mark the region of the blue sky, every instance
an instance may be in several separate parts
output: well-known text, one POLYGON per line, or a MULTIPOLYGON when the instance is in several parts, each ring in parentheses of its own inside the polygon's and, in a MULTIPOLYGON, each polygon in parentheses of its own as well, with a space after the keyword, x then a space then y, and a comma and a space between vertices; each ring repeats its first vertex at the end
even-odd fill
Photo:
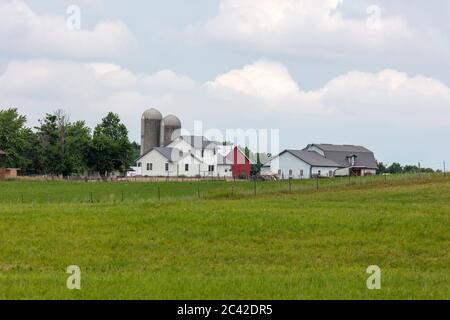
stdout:
POLYGON ((42 0, 38 1, 0 0, 0 107, 17 106, 33 125, 45 113, 63 107, 74 119, 85 119, 93 127, 108 110, 119 113, 129 128, 131 138, 139 141, 139 115, 150 106, 156 106, 165 114, 176 113, 187 129, 192 129, 194 120, 203 120, 206 128, 230 129, 235 128, 280 129, 281 148, 303 148, 307 143, 319 142, 361 144, 374 150, 378 159, 387 162, 418 163, 438 167, 443 160, 450 162, 450 148, 444 148, 450 136, 450 2, 445 0, 427 2, 415 0, 379 1, 351 0, 226 0, 166 1, 42 0), (81 11, 81 30, 68 30, 68 5, 77 5, 81 11))

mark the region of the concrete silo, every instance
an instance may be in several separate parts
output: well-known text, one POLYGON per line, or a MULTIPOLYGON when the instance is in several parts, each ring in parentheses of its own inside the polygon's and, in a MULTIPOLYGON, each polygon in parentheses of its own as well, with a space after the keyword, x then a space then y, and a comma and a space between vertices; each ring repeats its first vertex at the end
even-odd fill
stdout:
POLYGON ((181 130, 181 122, 179 118, 173 115, 169 115, 162 120, 161 129, 161 146, 165 146, 172 142, 173 141, 178 137, 180 136, 181 130))
POLYGON ((152 148, 159 147, 161 138, 161 132, 162 114, 156 109, 152 108, 144 112, 142 116, 141 123, 141 155, 143 155, 150 151, 152 148))

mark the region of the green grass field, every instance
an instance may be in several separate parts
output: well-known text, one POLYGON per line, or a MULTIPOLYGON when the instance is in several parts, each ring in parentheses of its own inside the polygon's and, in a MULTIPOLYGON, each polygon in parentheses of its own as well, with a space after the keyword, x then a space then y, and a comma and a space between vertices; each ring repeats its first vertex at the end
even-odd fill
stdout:
POLYGON ((319 191, 314 181, 280 182, 259 182, 255 196, 253 182, 149 183, 102 183, 34 182, 17 181, 0 183, 0 299, 395 299, 450 299, 450 179, 436 176, 400 177, 353 179, 320 180, 319 191), (368 265, 379 265, 382 271, 382 290, 370 291, 366 286, 368 265), (81 290, 69 291, 66 286, 66 267, 77 264, 81 269, 81 290))

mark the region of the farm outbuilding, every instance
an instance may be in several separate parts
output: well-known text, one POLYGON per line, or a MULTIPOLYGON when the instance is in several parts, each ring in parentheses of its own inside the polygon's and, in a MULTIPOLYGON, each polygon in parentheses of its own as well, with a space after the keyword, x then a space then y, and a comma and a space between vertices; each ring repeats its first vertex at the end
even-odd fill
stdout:
POLYGON ((18 169, 12 168, 7 168, 3 167, 6 156, 7 155, 6 152, 0 149, 0 180, 2 180, 15 179, 17 176, 18 169))
POLYGON ((250 177, 251 173, 251 169, 252 161, 246 156, 244 151, 240 148, 238 147, 234 147, 232 151, 226 156, 227 160, 231 162, 232 164, 231 171, 232 169, 232 174, 233 178, 239 178, 243 177, 247 178, 250 177))
POLYGON ((266 163, 262 169, 262 175, 276 175, 282 179, 309 179, 315 177, 334 177, 335 172, 340 166, 333 161, 325 158, 313 151, 297 150, 285 150, 279 155, 273 158, 267 163, 266 163))
POLYGON ((361 146, 347 145, 317 144, 311 144, 302 150, 286 150, 269 160, 262 168, 262 175, 267 175, 276 176, 282 179, 307 179, 317 177, 326 177, 330 178, 340 176, 363 176, 376 174, 377 170, 377 164, 373 152, 361 146))

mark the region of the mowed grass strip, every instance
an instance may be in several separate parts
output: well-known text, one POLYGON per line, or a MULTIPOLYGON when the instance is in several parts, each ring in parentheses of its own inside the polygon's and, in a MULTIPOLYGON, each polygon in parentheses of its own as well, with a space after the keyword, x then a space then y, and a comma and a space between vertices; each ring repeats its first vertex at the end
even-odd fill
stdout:
MULTIPOLYGON (((267 195, 229 199, 178 200, 174 199, 101 203, 0 203, 0 299, 393 299, 450 299, 450 181, 438 180, 422 184, 358 187, 332 191, 267 195), (66 267, 77 264, 82 269, 82 291, 71 291, 66 288, 66 267), (379 265, 382 270, 382 290, 371 291, 366 288, 366 270, 369 265, 379 265)), ((47 186, 42 182, 33 184, 38 190, 47 186)), ((109 189, 114 184, 99 184, 109 189)), ((64 184, 60 184, 61 193, 65 193, 64 184)))

